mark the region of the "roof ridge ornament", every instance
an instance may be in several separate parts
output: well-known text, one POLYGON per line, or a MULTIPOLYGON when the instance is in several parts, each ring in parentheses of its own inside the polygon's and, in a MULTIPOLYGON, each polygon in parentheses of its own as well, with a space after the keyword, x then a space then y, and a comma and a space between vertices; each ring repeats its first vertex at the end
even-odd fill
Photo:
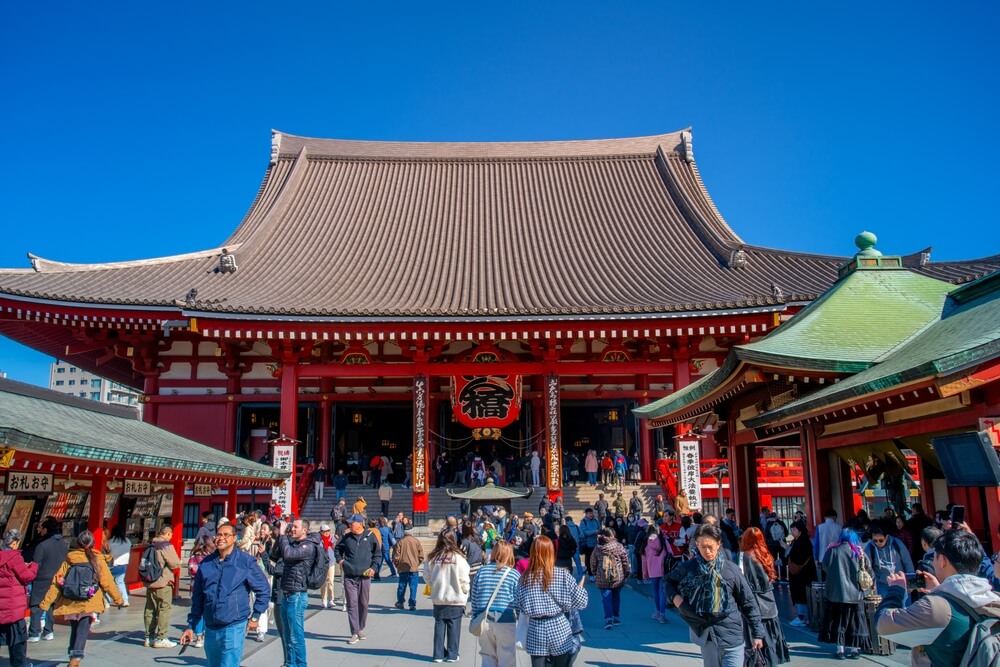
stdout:
POLYGON ((864 231, 857 235, 854 241, 856 246, 859 248, 858 256, 867 257, 881 257, 883 254, 874 247, 877 242, 877 235, 868 231, 864 231))
POLYGON ((228 273, 235 273, 238 268, 235 254, 230 253, 227 248, 223 248, 222 253, 219 257, 219 263, 218 272, 223 274, 228 273))
POLYGON ((730 268, 735 269, 745 269, 749 264, 749 257, 742 245, 731 253, 729 263, 730 268))
POLYGON ((280 151, 280 147, 282 138, 282 134, 276 130, 272 130, 271 154, 270 159, 270 166, 276 164, 280 151))
POLYGON ((685 130, 681 132, 681 137, 683 148, 684 158, 687 163, 694 163, 693 146, 693 137, 692 132, 685 130))

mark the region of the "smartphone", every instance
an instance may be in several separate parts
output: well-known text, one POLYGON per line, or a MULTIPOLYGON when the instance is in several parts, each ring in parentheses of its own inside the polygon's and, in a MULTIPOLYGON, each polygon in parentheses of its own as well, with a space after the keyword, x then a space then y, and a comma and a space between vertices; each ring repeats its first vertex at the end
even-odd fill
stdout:
POLYGON ((964 523, 966 519, 966 507, 963 505, 953 505, 951 512, 951 520, 953 524, 964 523))
POLYGON ((926 587, 926 582, 925 578, 922 574, 914 573, 906 573, 906 589, 909 591, 920 589, 926 587))
POLYGON ((178 655, 183 655, 185 651, 186 651, 190 644, 190 642, 182 644, 178 655))

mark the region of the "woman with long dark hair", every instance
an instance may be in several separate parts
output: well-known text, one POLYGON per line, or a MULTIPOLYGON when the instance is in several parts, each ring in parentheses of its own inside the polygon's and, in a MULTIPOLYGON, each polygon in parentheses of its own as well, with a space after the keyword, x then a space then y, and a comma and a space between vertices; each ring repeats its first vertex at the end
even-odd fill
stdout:
MULTIPOLYGON (((779 620, 773 585, 776 578, 773 558, 768 549, 763 533, 757 527, 750 527, 743 535, 740 546, 743 572, 755 597, 760 614, 764 631, 762 655, 766 664, 772 666, 790 662, 789 650, 779 620)), ((752 642, 748 627, 744 624, 744 641, 748 648, 752 642)), ((752 650, 746 650, 747 664, 751 664, 752 650)))
POLYGON ((692 641, 702 648, 703 663, 707 667, 719 667, 742 664, 745 653, 744 622, 750 626, 751 648, 758 649, 763 647, 764 630, 754 595, 744 575, 723 551, 721 530, 713 524, 706 523, 699 526, 694 535, 692 557, 671 570, 664 578, 665 592, 668 600, 677 608, 682 619, 688 624, 692 641))
POLYGON ((520 579, 516 597, 518 610, 529 618, 525 650, 531 657, 531 667, 570 667, 579 651, 582 628, 579 618, 579 611, 587 607, 588 592, 565 569, 555 567, 555 548, 548 538, 541 536, 533 540, 528 568, 520 579))
POLYGON ((790 530, 793 540, 788 549, 786 559, 788 566, 789 586, 791 599, 797 610, 797 617, 791 622, 792 626, 801 627, 807 625, 808 604, 806 591, 817 578, 817 568, 813 553, 813 546, 808 534, 808 527, 804 521, 797 521, 792 524, 790 530))
POLYGON ((822 561, 825 578, 824 600, 825 604, 824 619, 818 641, 837 645, 834 657, 839 659, 860 657, 860 652, 869 648, 871 641, 863 606, 865 592, 859 584, 859 571, 865 570, 869 581, 874 581, 874 577, 864 557, 857 534, 847 527, 841 531, 838 542, 829 545, 822 561))
POLYGON ((469 564, 455 540, 454 532, 449 531, 440 533, 435 547, 428 555, 424 571, 425 580, 430 584, 434 623, 433 646, 433 661, 438 662, 446 661, 457 662, 459 658, 459 646, 461 621, 471 588, 469 564))
POLYGON ((468 563, 470 570, 470 581, 474 581, 475 577, 482 567, 486 560, 484 546, 477 529, 475 522, 470 520, 463 522, 461 529, 461 535, 459 546, 468 563))
MULTIPOLYGON (((92 532, 85 530, 76 537, 77 547, 68 552, 66 559, 57 572, 49 589, 39 607, 44 611, 51 609, 54 616, 62 616, 70 622, 71 628, 69 647, 69 667, 78 667, 85 653, 85 646, 92 620, 92 614, 104 613, 106 607, 104 593, 108 594, 116 606, 121 606, 124 602, 104 558, 92 549, 95 542, 92 532), (92 576, 92 591, 87 599, 76 599, 75 595, 67 597, 64 589, 70 569, 77 566, 89 566, 90 571, 86 576, 92 576)), ((79 577, 69 576, 70 581, 79 577)), ((82 567, 78 570, 86 571, 87 567, 82 567)))
POLYGON ((571 575, 573 572, 573 557, 577 551, 577 542, 573 537, 568 526, 564 524, 559 527, 558 532, 556 562, 556 566, 566 569, 571 575))

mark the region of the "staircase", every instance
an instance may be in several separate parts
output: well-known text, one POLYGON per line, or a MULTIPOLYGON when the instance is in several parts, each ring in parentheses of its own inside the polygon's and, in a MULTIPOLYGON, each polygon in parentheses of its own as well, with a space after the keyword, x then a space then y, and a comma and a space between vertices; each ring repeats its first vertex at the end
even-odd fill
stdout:
MULTIPOLYGON (((563 501, 568 513, 577 523, 582 519, 585 508, 590 507, 598 500, 598 494, 604 492, 610 506, 614 498, 613 488, 606 492, 603 486, 592 487, 583 482, 575 486, 563 487, 563 501)), ((432 535, 442 527, 447 516, 459 514, 459 501, 449 497, 444 488, 433 488, 429 489, 429 525, 425 531, 418 526, 416 533, 432 535)), ((323 500, 316 500, 310 497, 301 516, 317 524, 330 521, 330 513, 336 502, 336 493, 332 487, 327 487, 323 500)), ((380 504, 376 489, 360 485, 350 485, 347 490, 347 504, 350 508, 360 494, 368 502, 367 511, 369 517, 377 517, 380 512, 380 504)), ((624 489, 624 497, 630 500, 633 490, 638 490, 645 507, 644 517, 650 518, 655 496, 663 491, 656 483, 642 483, 637 485, 627 483, 624 489)), ((389 510, 391 520, 399 510, 408 515, 412 514, 412 491, 394 484, 389 510)), ((538 517, 538 506, 545 492, 545 488, 536 488, 529 499, 513 499, 512 511, 520 516, 527 510, 538 517)))

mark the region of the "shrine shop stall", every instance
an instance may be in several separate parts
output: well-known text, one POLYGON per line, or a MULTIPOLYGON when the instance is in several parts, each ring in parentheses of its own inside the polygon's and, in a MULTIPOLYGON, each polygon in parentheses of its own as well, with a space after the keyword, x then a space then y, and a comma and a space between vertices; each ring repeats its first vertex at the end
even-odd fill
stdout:
POLYGON ((0 522, 5 529, 16 528, 25 536, 26 549, 37 541, 39 524, 49 516, 60 522, 63 534, 70 539, 86 528, 94 533, 98 548, 116 526, 122 525, 134 546, 126 580, 130 585, 138 581, 137 566, 143 549, 163 524, 173 525, 173 544, 180 554, 185 525, 197 529, 201 500, 195 495, 210 490, 228 490, 230 502, 222 506, 231 519, 235 518, 237 488, 276 487, 286 482, 290 473, 227 454, 143 422, 134 408, 103 404, 0 378, 0 475, 4 489, 0 501, 0 522))

